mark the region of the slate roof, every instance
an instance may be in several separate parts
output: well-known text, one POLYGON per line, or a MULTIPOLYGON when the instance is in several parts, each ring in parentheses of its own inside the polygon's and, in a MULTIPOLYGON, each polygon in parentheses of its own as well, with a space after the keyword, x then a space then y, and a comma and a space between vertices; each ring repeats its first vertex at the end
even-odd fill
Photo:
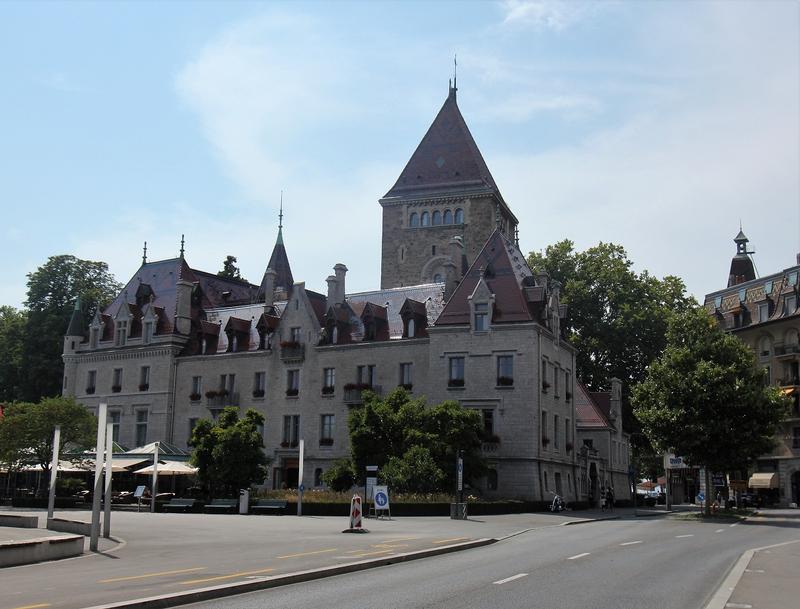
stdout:
POLYGON ((595 394, 590 394, 584 385, 576 382, 576 390, 574 398, 575 411, 576 415, 576 426, 583 428, 611 428, 610 423, 600 407, 591 397, 595 394))
MULTIPOLYGON (((279 228, 278 236, 270 258, 266 268, 276 271, 275 283, 274 288, 282 288, 288 292, 292 289, 294 282, 287 253, 284 245, 281 228, 279 228)), ((266 269, 259 288, 259 299, 264 300, 266 285, 266 269)))
POLYGON ((495 230, 487 241, 436 321, 434 325, 465 325, 470 323, 469 297, 474 292, 482 273, 490 291, 496 296, 492 323, 528 322, 536 320, 530 303, 537 301, 531 299, 541 294, 534 289, 529 296, 526 290, 533 287, 533 274, 519 248, 499 231, 495 230))
POLYGON ((403 334, 403 323, 399 312, 407 298, 424 304, 427 312, 428 325, 433 325, 433 321, 438 317, 444 306, 443 292, 445 284, 439 283, 425 284, 350 294, 346 298, 355 312, 358 303, 370 302, 386 307, 390 338, 401 338, 403 334))
POLYGON ((417 192, 434 193, 441 190, 449 192, 463 188, 467 190, 481 189, 493 192, 502 200, 499 190, 481 154, 457 105, 455 89, 452 89, 436 117, 392 188, 386 193, 385 197, 402 196, 417 192))

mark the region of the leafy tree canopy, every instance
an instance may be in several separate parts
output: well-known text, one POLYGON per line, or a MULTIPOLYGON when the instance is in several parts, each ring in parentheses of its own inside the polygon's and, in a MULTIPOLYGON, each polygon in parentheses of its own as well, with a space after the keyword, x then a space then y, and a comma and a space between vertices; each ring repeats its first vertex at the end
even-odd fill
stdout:
POLYGON ((67 397, 45 398, 37 403, 14 403, 4 407, 4 415, 0 420, 0 460, 11 464, 21 461, 25 461, 40 465, 45 472, 49 471, 53 449, 53 435, 56 424, 61 426, 60 457, 67 451, 80 451, 94 446, 97 429, 97 419, 82 405, 67 397))
POLYGON ((14 401, 21 393, 21 389, 24 379, 22 364, 27 318, 27 313, 8 306, 0 306, 0 401, 14 401))
POLYGON ((776 387, 764 385, 764 371, 757 367, 754 356, 748 347, 735 337, 724 332, 700 307, 673 317, 670 321, 665 352, 650 367, 644 381, 633 390, 632 400, 635 414, 647 436, 658 451, 673 451, 697 465, 703 465, 714 472, 742 468, 759 456, 770 452, 778 426, 787 413, 788 405, 776 387))
POLYGON ((451 491, 455 484, 455 466, 458 450, 463 450, 465 480, 475 480, 485 475, 486 465, 481 453, 481 444, 483 433, 481 417, 477 411, 464 408, 456 401, 447 401, 429 408, 423 399, 412 399, 405 389, 397 388, 383 399, 370 391, 364 392, 364 404, 351 410, 349 425, 352 457, 358 479, 363 480, 366 465, 378 465, 382 476, 397 492, 420 492, 451 491))
POLYGON ((191 459, 192 464, 199 468, 198 475, 208 494, 214 498, 222 494, 228 496, 238 496, 239 489, 248 488, 253 484, 263 482, 267 475, 269 461, 265 453, 260 428, 264 425, 265 417, 255 410, 248 409, 243 418, 239 418, 238 407, 227 407, 221 413, 216 423, 204 419, 199 421, 193 430, 191 440, 193 451, 191 459))
POLYGON ((97 309, 110 301, 118 294, 122 287, 109 272, 106 263, 82 260, 70 255, 60 255, 48 258, 46 263, 28 275, 28 287, 26 305, 28 312, 22 359, 25 373, 19 396, 23 400, 36 401, 45 396, 51 396, 60 394, 63 365, 61 357, 63 345, 62 338, 68 326, 76 298, 80 296, 85 328, 97 309))
POLYGON ((240 270, 237 266, 237 258, 229 254, 224 261, 222 270, 217 273, 218 276, 226 278, 240 280, 244 281, 240 274, 240 270))

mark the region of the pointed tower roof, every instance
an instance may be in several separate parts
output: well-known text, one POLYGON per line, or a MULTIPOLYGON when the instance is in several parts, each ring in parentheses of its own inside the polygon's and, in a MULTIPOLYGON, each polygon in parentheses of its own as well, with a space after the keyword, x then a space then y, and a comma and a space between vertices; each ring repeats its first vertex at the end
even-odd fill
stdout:
MULTIPOLYGON (((276 272, 274 288, 282 288, 289 292, 294 284, 293 276, 283 240, 281 222, 279 229, 277 239, 267 266, 267 269, 271 269, 276 272)), ((265 271, 258 294, 262 297, 265 293, 267 278, 266 269, 265 271)))
POLYGON ((749 252, 747 248, 748 240, 740 225, 740 231, 734 239, 738 250, 732 259, 729 274, 728 287, 730 287, 756 278, 755 268, 752 260, 749 255, 755 252, 749 252))
POLYGON ((78 296, 76 299, 74 307, 66 334, 66 336, 84 336, 83 321, 81 310, 80 296, 78 296))
POLYGON ((456 99, 456 88, 451 86, 448 96, 436 117, 400 175, 397 181, 384 198, 395 197, 422 192, 473 190, 479 189, 492 191, 502 200, 499 190, 476 144, 458 107, 456 99))

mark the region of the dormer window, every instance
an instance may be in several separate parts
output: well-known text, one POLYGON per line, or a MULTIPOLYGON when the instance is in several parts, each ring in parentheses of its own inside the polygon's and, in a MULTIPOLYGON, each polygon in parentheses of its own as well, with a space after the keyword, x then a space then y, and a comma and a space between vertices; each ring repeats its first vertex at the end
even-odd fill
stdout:
POLYGON ((488 330, 488 303, 474 303, 474 312, 473 316, 474 322, 474 331, 479 332, 483 332, 488 330))
POLYGON ((413 318, 412 318, 408 320, 407 329, 407 337, 410 338, 414 338, 415 334, 415 322, 413 318))
POLYGON ((116 321, 115 342, 115 346, 125 346, 127 339, 128 324, 127 320, 123 321, 116 321))
POLYGON ((768 321, 769 317, 769 303, 764 303, 758 305, 759 322, 762 323, 768 321))
POLYGON ((90 328, 90 348, 95 349, 98 347, 99 337, 99 328, 95 327, 90 328))
POLYGON ((154 325, 152 321, 149 321, 144 323, 142 338, 143 344, 150 344, 153 334, 153 329, 154 325))
POLYGON ((784 315, 790 315, 794 313, 797 307, 797 299, 796 295, 789 295, 785 297, 784 306, 784 315))

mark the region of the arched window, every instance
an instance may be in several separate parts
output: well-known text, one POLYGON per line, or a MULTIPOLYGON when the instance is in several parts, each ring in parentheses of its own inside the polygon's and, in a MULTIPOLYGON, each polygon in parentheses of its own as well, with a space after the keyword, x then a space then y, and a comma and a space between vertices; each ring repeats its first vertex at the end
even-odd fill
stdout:
POLYGON ((414 338, 415 334, 415 322, 413 318, 408 320, 407 329, 407 337, 410 338, 414 338))
POLYGON ((411 227, 418 227, 419 225, 419 218, 418 214, 415 212, 410 215, 410 218, 409 223, 411 227))
POLYGON ((792 328, 787 330, 784 341, 785 345, 790 346, 797 346, 800 342, 800 337, 797 329, 792 328))
POLYGON ((332 344, 338 344, 338 327, 334 326, 332 333, 332 344))
POLYGON ((464 216, 463 209, 459 208, 458 207, 455 211, 455 224, 463 224, 464 220, 464 216))
POLYGON ((421 224, 423 227, 431 225, 430 224, 430 217, 428 212, 423 212, 421 215, 421 224))
POLYGON ((767 336, 762 336, 760 340, 759 339, 758 353, 760 357, 769 357, 771 353, 771 339, 767 336))
POLYGON ((437 210, 433 212, 432 217, 432 223, 435 227, 435 225, 439 225, 442 223, 441 212, 437 210))
POLYGON ((451 210, 447 209, 444 213, 443 218, 443 224, 448 225, 449 225, 453 223, 453 216, 451 210))

